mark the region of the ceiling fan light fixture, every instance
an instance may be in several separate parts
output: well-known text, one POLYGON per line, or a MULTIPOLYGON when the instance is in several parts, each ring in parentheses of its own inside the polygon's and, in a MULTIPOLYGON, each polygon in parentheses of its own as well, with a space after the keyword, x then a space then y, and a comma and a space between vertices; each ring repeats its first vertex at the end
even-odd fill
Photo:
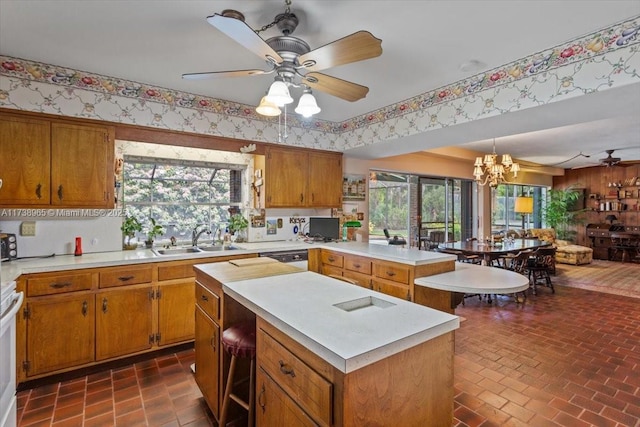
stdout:
POLYGON ((305 89, 303 94, 300 98, 297 107, 295 108, 295 112, 302 115, 303 117, 308 118, 315 114, 319 113, 321 110, 317 103, 315 98, 312 93, 310 89, 305 89))
POLYGON ((293 99, 290 94, 287 85, 282 80, 277 80, 272 83, 266 96, 266 100, 274 104, 279 107, 292 103, 293 99))
POLYGON ((278 116, 282 113, 279 107, 273 103, 268 101, 266 96, 263 96, 259 104, 256 108, 256 112, 264 116, 273 117, 278 116))

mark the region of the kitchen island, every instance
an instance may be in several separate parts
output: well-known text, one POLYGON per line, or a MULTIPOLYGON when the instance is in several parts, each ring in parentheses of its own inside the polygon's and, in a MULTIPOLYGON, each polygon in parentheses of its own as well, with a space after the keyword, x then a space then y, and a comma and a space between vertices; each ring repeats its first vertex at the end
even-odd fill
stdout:
MULTIPOLYGON (((257 412, 258 425, 268 426, 289 416, 299 419, 309 419, 311 425, 344 426, 378 425, 451 425, 453 417, 453 331, 459 327, 459 319, 455 316, 311 272, 289 271, 269 275, 268 268, 263 267, 264 277, 241 278, 228 272, 244 268, 230 263, 195 265, 197 284, 222 299, 218 327, 222 330, 251 316, 257 317, 257 395, 262 395, 257 412), (296 367, 297 376, 284 375, 275 360, 296 367), (304 388, 316 383, 318 389, 312 393, 304 388)), ((218 378, 225 378, 227 359, 220 353, 218 378)), ((222 390, 224 385, 219 383, 218 390, 222 390)))

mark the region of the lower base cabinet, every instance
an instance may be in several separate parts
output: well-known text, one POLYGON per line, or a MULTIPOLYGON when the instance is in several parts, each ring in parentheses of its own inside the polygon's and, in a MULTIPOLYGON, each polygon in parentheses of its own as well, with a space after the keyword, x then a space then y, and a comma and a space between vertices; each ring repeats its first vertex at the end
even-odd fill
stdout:
POLYGON ((90 294, 83 294, 35 301, 27 303, 23 312, 27 325, 27 333, 30 342, 36 344, 27 346, 27 356, 23 363, 22 369, 33 375, 39 375, 45 373, 91 362, 94 360, 95 331, 94 325, 95 311, 94 297, 90 294))
MULTIPOLYGON (((231 259, 247 257, 245 255, 227 256, 71 270, 21 275, 17 281, 17 288, 26 294, 21 315, 17 316, 16 355, 18 384, 56 374, 191 341, 195 335, 195 276, 193 265, 227 261, 231 259)), ((217 330, 214 342, 220 340, 217 330)))
POLYGON ((107 290, 96 294, 96 300, 98 307, 96 318, 96 360, 98 361, 139 352, 150 349, 154 342, 154 338, 152 326, 152 307, 153 292, 151 286, 145 286, 141 288, 131 289, 107 290))
POLYGON ((219 394, 220 374, 219 363, 220 357, 219 346, 220 328, 200 307, 196 307, 195 312, 195 362, 196 366, 195 379, 209 407, 216 418, 219 419, 219 394))
POLYGON ((260 368, 257 373, 256 382, 256 392, 257 396, 256 401, 256 426, 297 426, 312 427, 319 426, 281 389, 264 370, 260 368))

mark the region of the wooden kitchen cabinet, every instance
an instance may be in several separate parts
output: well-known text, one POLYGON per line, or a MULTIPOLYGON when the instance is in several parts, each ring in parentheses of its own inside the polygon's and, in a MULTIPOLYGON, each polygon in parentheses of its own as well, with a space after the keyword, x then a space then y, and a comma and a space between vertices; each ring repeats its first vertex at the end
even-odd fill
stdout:
POLYGON ((0 167, 4 180, 0 193, 0 205, 48 205, 50 200, 50 141, 51 137, 50 122, 31 118, 24 118, 0 114, 0 167))
POLYGON ((113 132, 106 126, 92 126, 53 122, 51 130, 51 205, 66 207, 89 207, 112 208, 114 204, 114 149, 113 132))
POLYGON ((0 118, 0 168, 5 174, 3 187, 0 191, 0 203, 7 206, 21 207, 45 206, 54 207, 76 207, 114 208, 114 129, 110 126, 87 124, 79 124, 63 121, 33 118, 27 115, 1 113, 0 118))
POLYGON ((220 394, 219 390, 220 378, 220 325, 211 319, 199 305, 195 310, 195 362, 196 366, 195 379, 200 389, 207 404, 216 418, 218 420, 220 408, 219 406, 220 394))
POLYGON ((194 340, 195 320, 194 313, 195 309, 194 298, 194 279, 185 282, 159 286, 156 295, 158 307, 158 322, 157 345, 163 346, 191 340, 194 340))
POLYGON ((258 369, 256 380, 257 390, 256 426, 274 426, 278 425, 287 426, 314 427, 318 425, 287 395, 263 369, 258 369))
POLYGON ((96 319, 96 357, 97 361, 135 353, 150 349, 155 341, 152 325, 152 303, 154 294, 151 285, 129 289, 118 289, 99 292, 95 295, 97 308, 96 319))
POLYGON ((455 261, 448 261, 434 264, 412 265, 345 253, 336 250, 320 249, 309 249, 309 270, 326 275, 336 275, 345 277, 356 281, 358 285, 389 295, 411 301, 453 314, 453 308, 448 301, 444 306, 441 301, 434 300, 423 292, 422 288, 418 289, 414 283, 415 278, 437 274, 455 270, 455 261), (419 294, 417 299, 415 293, 419 294))
POLYGON ((29 376, 35 376, 91 362, 94 360, 95 331, 94 327, 95 307, 93 295, 88 293, 84 293, 77 295, 72 293, 71 295, 52 298, 40 298, 27 302, 24 312, 26 323, 27 344, 26 349, 26 358, 23 362, 23 369, 29 376))
MULTIPOLYGON (((213 263, 248 257, 247 254, 227 256, 72 270, 22 275, 17 282, 18 291, 25 291, 26 298, 21 315, 17 319, 17 343, 16 350, 18 366, 23 367, 18 373, 18 383, 104 362, 193 341, 196 333, 195 288, 194 264, 213 263)), ((206 313, 219 320, 220 301, 210 292, 206 301, 198 297, 206 313)), ((207 372, 205 362, 196 377, 207 372)), ((216 343, 219 339, 219 331, 215 330, 216 343)), ((217 369, 217 362, 212 365, 217 369)))
POLYGON ((270 147, 266 153, 265 178, 266 208, 303 207, 340 207, 342 203, 342 155, 338 153, 313 152, 270 147))

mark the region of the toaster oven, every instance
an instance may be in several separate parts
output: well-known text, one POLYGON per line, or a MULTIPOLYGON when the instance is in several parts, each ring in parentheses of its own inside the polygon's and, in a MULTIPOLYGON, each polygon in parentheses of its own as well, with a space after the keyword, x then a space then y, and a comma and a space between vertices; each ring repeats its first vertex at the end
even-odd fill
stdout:
POLYGON ((17 258, 17 242, 16 235, 14 234, 0 233, 0 261, 8 261, 17 258))

